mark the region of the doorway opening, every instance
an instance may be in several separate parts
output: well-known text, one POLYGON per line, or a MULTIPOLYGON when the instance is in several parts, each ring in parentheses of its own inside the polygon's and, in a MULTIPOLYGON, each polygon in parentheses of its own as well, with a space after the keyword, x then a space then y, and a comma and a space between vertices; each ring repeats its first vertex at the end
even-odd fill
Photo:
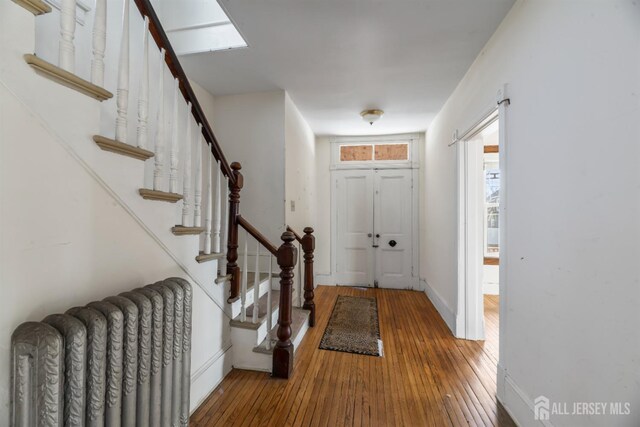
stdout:
POLYGON ((485 340, 484 347, 488 354, 497 361, 499 357, 500 253, 500 244, 501 190, 503 186, 500 159, 500 124, 499 113, 497 108, 461 137, 457 146, 459 178, 459 239, 458 243, 459 267, 459 315, 457 321, 458 337, 474 340, 485 340))
POLYGON ((417 228, 418 215, 417 173, 416 135, 392 135, 392 136, 339 138, 333 141, 332 182, 332 231, 331 256, 333 281, 339 285, 390 288, 395 289, 416 289, 420 286, 417 274, 417 228))

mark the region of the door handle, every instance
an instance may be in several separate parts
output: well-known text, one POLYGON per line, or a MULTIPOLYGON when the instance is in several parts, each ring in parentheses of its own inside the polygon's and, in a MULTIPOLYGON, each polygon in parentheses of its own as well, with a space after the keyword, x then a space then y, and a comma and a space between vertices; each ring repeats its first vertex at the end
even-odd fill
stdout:
POLYGON ((378 245, 372 245, 373 248, 377 248, 380 246, 378 245))

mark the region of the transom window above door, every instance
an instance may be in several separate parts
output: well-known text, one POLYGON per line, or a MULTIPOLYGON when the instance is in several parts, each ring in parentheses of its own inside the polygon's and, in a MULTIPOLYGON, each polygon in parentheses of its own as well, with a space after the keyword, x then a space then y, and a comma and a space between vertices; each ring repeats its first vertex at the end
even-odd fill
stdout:
POLYGON ((407 167, 413 167, 412 159, 417 159, 417 153, 413 153, 417 146, 414 142, 418 141, 420 135, 406 135, 383 136, 369 137, 339 137, 332 141, 332 168, 336 169, 349 168, 364 168, 407 167))

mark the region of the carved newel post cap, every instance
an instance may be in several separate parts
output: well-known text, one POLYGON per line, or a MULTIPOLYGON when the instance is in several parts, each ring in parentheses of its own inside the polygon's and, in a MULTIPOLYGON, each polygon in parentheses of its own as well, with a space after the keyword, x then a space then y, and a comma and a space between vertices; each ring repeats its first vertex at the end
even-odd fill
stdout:
POLYGON ((315 230, 311 227, 305 227, 303 231, 306 234, 312 234, 314 231, 315 230))
POLYGON ((295 240, 295 236, 292 232, 288 231, 285 231, 281 236, 282 241, 286 243, 289 243, 294 241, 295 240))
POLYGON ((240 163, 238 162, 232 162, 230 166, 232 170, 237 171, 242 169, 242 167, 240 163))

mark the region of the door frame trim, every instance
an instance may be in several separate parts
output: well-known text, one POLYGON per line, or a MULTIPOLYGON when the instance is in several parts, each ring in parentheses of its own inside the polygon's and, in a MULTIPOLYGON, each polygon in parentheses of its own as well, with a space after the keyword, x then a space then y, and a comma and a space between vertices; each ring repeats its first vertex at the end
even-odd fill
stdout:
POLYGON ((412 282, 411 290, 422 290, 420 282, 420 194, 419 190, 420 184, 420 165, 419 142, 424 140, 424 134, 413 134, 373 136, 343 137, 335 137, 330 140, 331 144, 332 158, 330 167, 331 191, 330 218, 331 224, 330 273, 326 275, 318 275, 317 280, 323 283, 331 283, 337 285, 336 278, 337 228, 337 209, 335 184, 335 171, 370 169, 368 170, 383 169, 411 169, 412 188, 411 192, 412 214, 411 222, 412 232, 412 282), (334 164, 335 155, 332 153, 337 152, 338 144, 351 142, 355 143, 362 142, 388 142, 390 141, 408 141, 410 148, 412 161, 401 164, 386 164, 374 163, 367 165, 362 164, 348 165, 338 165, 334 164))
MULTIPOLYGON (((504 353, 507 322, 507 254, 507 223, 508 219, 507 208, 508 199, 507 188, 507 161, 508 137, 506 129, 507 119, 506 86, 504 86, 497 92, 496 98, 498 106, 491 107, 483 118, 457 139, 457 145, 462 145, 490 122, 499 119, 499 159, 501 179, 500 188, 500 227, 499 231, 500 253, 499 286, 500 303, 499 308, 499 334, 500 340, 498 365, 504 358, 504 353)), ((484 339, 484 334, 479 338, 477 325, 470 325, 474 321, 469 318, 469 299, 479 299, 483 304, 481 287, 479 293, 469 295, 466 278, 468 273, 467 268, 466 251, 464 247, 466 234, 464 222, 466 218, 465 212, 467 208, 462 204, 465 200, 464 188, 461 184, 466 181, 466 171, 460 169, 460 155, 458 155, 458 235, 457 243, 458 263, 458 291, 455 332, 456 337, 473 340, 484 339)), ((497 385, 500 389, 500 378, 497 385)), ((459 152, 466 150, 458 148, 459 152)))

